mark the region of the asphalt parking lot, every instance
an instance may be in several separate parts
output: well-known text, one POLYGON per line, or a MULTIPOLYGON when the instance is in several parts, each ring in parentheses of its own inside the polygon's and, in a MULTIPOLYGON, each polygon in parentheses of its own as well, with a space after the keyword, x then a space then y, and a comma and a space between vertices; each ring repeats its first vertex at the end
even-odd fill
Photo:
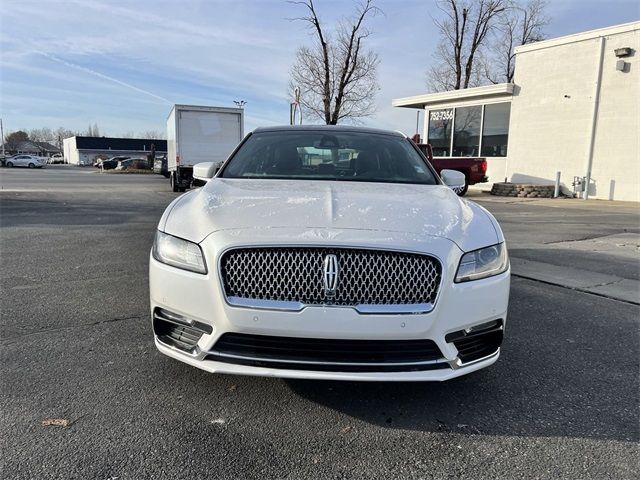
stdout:
POLYGON ((175 197, 164 178, 152 175, 110 175, 62 165, 40 170, 0 169, 0 286, 1 290, 0 409, 0 478, 138 479, 150 478, 639 478, 639 307, 634 293, 639 277, 640 212, 636 204, 571 200, 513 200, 471 194, 497 216, 506 234, 514 267, 507 334, 500 361, 488 369, 445 383, 369 383, 298 381, 208 374, 158 354, 153 344, 148 311, 147 265, 155 226, 165 206, 175 197), (54 419, 65 420, 66 426, 44 425, 54 419))

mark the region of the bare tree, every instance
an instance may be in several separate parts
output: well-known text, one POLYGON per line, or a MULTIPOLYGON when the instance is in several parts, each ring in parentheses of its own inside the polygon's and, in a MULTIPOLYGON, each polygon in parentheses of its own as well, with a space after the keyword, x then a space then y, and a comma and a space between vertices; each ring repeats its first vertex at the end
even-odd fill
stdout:
POLYGON ((326 31, 319 18, 313 0, 291 1, 290 3, 305 7, 307 15, 296 19, 307 23, 315 39, 314 45, 310 47, 300 47, 296 53, 296 60, 292 68, 289 86, 291 94, 298 86, 301 91, 301 103, 306 111, 321 119, 327 124, 336 124, 343 120, 354 121, 372 115, 375 111, 375 96, 379 89, 377 78, 378 56, 375 52, 365 49, 364 42, 372 34, 366 25, 368 19, 381 11, 369 0, 362 0, 352 18, 341 20, 333 32, 326 31))
POLYGON ((87 131, 86 129, 85 135, 91 137, 96 137, 100 136, 100 133, 99 128, 97 123, 94 123, 92 126, 90 122, 87 131))
POLYGON ((64 127, 58 127, 54 132, 55 137, 59 137, 63 139, 69 138, 80 134, 79 132, 68 129, 64 127))
POLYGON ((55 130, 54 134, 55 138, 55 144, 61 151, 63 147, 63 140, 80 134, 79 132, 70 130, 63 127, 59 127, 59 128, 55 130))
POLYGON ((31 129, 29 132, 29 136, 30 140, 38 142, 53 142, 55 139, 55 135, 51 129, 47 127, 37 129, 31 129))
MULTIPOLYGON (((48 127, 39 128, 31 129, 27 132, 23 131, 18 134, 20 138, 36 142, 46 142, 56 146, 61 150, 62 148, 62 143, 64 139, 69 138, 76 135, 80 135, 81 133, 63 127, 59 127, 54 130, 48 127)), ((89 127, 92 132, 94 127, 89 127)))
POLYGON ((139 138, 148 139, 164 139, 166 135, 164 131, 158 130, 147 130, 141 133, 139 138))
POLYGON ((515 47, 539 41, 545 39, 544 29, 550 20, 546 15, 545 11, 547 4, 546 0, 530 0, 522 5, 515 3, 505 12, 496 30, 495 39, 491 47, 492 54, 487 57, 484 68, 486 77, 491 83, 512 82, 515 70, 515 47))
POLYGON ((482 80, 478 73, 477 59, 490 34, 496 28, 502 13, 509 7, 509 0, 438 0, 437 6, 445 15, 443 20, 433 20, 441 34, 442 38, 435 53, 436 63, 430 70, 428 80, 429 86, 436 91, 466 88, 479 84, 482 80))

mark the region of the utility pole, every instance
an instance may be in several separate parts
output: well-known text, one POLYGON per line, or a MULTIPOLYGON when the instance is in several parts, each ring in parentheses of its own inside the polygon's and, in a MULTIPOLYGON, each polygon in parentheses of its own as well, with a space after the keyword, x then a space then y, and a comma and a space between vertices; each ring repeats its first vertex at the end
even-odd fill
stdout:
POLYGON ((5 155, 5 139, 4 135, 2 119, 0 119, 0 139, 2 143, 2 152, 3 158, 5 155))

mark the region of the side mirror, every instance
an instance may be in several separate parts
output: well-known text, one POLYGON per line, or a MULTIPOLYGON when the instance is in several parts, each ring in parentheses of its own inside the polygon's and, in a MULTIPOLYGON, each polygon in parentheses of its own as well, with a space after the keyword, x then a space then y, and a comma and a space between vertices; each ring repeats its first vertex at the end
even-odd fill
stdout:
POLYGON ((466 181, 465 175, 461 172, 454 170, 447 169, 443 169, 440 173, 441 178, 447 186, 455 191, 464 188, 466 181))
POLYGON ((217 164, 213 162, 202 162, 194 165, 193 170, 193 179, 198 180, 205 182, 205 183, 215 176, 217 164))

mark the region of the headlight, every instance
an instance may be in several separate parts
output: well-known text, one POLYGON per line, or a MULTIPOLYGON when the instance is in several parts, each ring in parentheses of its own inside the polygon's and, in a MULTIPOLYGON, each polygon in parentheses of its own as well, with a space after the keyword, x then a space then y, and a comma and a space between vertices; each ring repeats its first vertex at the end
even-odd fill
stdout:
POLYGON ((199 273, 206 274, 207 269, 202 252, 198 244, 191 242, 157 231, 154 242, 152 252, 153 256, 157 261, 179 268, 199 273))
POLYGON ((466 253, 461 259, 455 279, 455 283, 470 281, 497 275, 506 271, 509 265, 507 250, 504 243, 494 245, 466 253))

